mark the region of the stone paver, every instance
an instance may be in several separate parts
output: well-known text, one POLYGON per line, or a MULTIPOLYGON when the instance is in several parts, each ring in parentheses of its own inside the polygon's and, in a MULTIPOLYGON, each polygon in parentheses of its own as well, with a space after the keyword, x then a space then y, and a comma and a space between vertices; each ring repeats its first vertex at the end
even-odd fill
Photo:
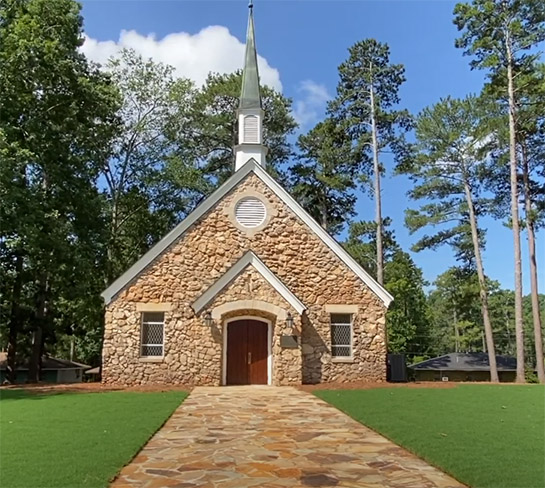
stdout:
POLYGON ((405 450, 360 424, 341 412, 310 394, 290 387, 245 386, 241 387, 197 387, 128 466, 124 468, 112 485, 116 488, 209 487, 306 487, 327 486, 383 488, 459 488, 463 485, 405 450))

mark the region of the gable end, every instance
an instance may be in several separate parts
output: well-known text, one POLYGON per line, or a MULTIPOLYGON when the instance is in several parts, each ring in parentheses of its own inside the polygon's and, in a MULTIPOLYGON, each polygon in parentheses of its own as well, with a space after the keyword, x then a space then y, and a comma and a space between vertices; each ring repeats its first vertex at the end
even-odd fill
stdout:
POLYGON ((145 270, 148 266, 180 237, 196 222, 211 209, 252 172, 299 218, 307 225, 334 254, 357 275, 383 303, 387 308, 393 299, 386 289, 377 282, 359 265, 337 241, 333 238, 253 159, 250 159, 228 180, 206 199, 189 215, 118 278, 101 294, 107 305, 131 282, 145 270))

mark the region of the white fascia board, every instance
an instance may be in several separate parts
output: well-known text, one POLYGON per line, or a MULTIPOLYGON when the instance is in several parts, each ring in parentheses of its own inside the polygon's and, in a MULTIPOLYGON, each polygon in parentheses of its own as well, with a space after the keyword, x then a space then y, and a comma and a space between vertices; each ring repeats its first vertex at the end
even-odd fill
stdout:
POLYGON ((382 301, 387 308, 393 300, 392 295, 362 268, 339 243, 328 234, 274 179, 259 166, 257 164, 253 171, 300 219, 307 224, 316 235, 347 265, 382 301))
POLYGON ((303 313, 306 307, 284 284, 252 251, 248 251, 225 273, 196 300, 192 305, 193 310, 198 313, 211 301, 230 283, 251 264, 263 277, 299 314, 303 313))
POLYGON ((106 305, 110 303, 115 296, 119 292, 136 277, 174 242, 192 225, 203 215, 211 209, 249 173, 258 166, 252 159, 237 171, 222 185, 199 205, 181 222, 175 227, 163 238, 159 241, 124 273, 101 293, 106 305))
POLYGON ((122 275, 116 280, 101 294, 106 304, 110 303, 114 297, 118 293, 137 276, 204 214, 211 209, 242 180, 252 171, 304 222, 308 225, 311 229, 355 274, 379 297, 387 308, 393 299, 386 289, 377 282, 350 256, 348 252, 327 233, 255 160, 251 159, 239 169, 228 180, 206 199, 188 216, 135 263, 122 275))

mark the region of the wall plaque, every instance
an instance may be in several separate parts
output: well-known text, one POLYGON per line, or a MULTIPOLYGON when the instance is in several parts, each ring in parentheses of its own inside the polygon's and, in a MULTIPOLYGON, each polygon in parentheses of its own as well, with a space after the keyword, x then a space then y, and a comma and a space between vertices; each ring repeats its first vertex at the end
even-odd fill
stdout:
POLYGON ((282 348, 298 348, 298 337, 295 335, 282 335, 280 338, 280 344, 282 348))

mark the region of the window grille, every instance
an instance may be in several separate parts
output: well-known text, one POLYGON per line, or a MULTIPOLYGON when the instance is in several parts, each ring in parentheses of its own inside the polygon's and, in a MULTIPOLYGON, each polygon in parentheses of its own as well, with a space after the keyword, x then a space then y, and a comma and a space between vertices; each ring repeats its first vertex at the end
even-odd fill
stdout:
POLYGON ((164 352, 164 312, 143 312, 142 317, 141 344, 141 357, 152 357, 163 356, 164 352))
POLYGON ((330 314, 331 330, 331 349, 332 357, 352 357, 352 314, 330 314))
POLYGON ((248 115, 244 117, 244 143, 259 143, 258 136, 258 117, 254 115, 248 115))

